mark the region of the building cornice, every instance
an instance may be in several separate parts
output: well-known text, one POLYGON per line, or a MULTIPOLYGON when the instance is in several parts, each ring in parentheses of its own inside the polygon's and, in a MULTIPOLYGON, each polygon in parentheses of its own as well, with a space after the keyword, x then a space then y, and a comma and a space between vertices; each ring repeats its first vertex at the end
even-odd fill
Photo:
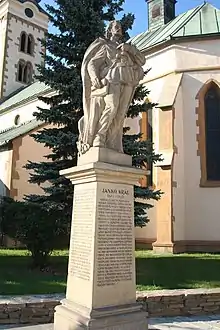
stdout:
POLYGON ((48 97, 52 96, 57 92, 54 92, 51 88, 47 88, 49 89, 45 91, 46 92, 36 94, 26 99, 16 103, 4 109, 0 110, 0 116, 5 115, 5 114, 10 112, 22 106, 24 106, 28 104, 38 100, 39 97, 48 97), (50 93, 52 94, 49 94, 50 93))
POLYGON ((176 74, 187 73, 194 72, 198 72, 215 71, 220 71, 220 65, 215 65, 217 66, 199 67, 192 67, 185 69, 178 69, 169 71, 165 73, 149 79, 145 79, 141 81, 141 84, 143 84, 151 82, 165 77, 169 75, 176 74))
POLYGON ((197 36, 185 36, 173 38, 171 36, 170 40, 166 40, 145 49, 141 50, 141 52, 143 52, 145 56, 152 55, 156 52, 160 50, 164 50, 169 46, 175 46, 175 45, 191 41, 192 42, 204 40, 216 40, 220 39, 220 33, 214 33, 216 34, 199 35, 201 36, 195 35, 197 36))

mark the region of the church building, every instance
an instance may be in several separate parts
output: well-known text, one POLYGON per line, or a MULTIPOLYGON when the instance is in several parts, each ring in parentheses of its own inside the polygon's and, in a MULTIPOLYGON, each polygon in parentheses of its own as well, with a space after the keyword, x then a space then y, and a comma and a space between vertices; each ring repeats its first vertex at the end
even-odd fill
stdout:
MULTIPOLYGON (((152 111, 133 120, 129 120, 132 132, 142 132, 144 138, 152 139, 156 152, 162 155, 163 161, 154 165, 146 183, 156 189, 161 189, 163 195, 149 212, 150 221, 145 228, 136 228, 136 244, 151 248, 158 252, 211 251, 220 251, 220 223, 219 219, 220 209, 220 152, 218 140, 220 136, 220 10, 208 2, 201 1, 201 5, 177 16, 175 12, 176 0, 147 0, 149 29, 130 40, 146 55, 146 69, 151 68, 143 82, 150 91, 149 100, 157 105, 152 111)), ((7 195, 19 200, 29 193, 43 193, 41 187, 28 183, 29 173, 22 167, 29 161, 40 161, 48 150, 29 136, 46 125, 35 120, 33 113, 40 106, 47 106, 37 99, 39 95, 53 95, 53 91, 47 86, 33 79, 37 71, 37 65, 42 63, 42 49, 40 40, 48 29, 48 16, 40 5, 39 0, 0 0, 0 48, 0 165, 0 196, 7 195)))
POLYGON ((163 161, 153 166, 151 184, 164 193, 161 199, 150 212, 150 223, 143 229, 136 229, 136 239, 138 243, 153 246, 154 251, 163 252, 208 251, 220 251, 220 202, 220 149, 219 145, 220 137, 220 10, 208 2, 202 2, 199 6, 177 16, 175 14, 175 0, 148 0, 149 30, 133 38, 132 42, 146 55, 146 67, 152 68, 145 79, 145 83, 150 92, 149 99, 158 105, 147 118, 143 115, 142 122, 142 131, 146 137, 152 138, 156 151, 163 156, 163 161))
POLYGON ((34 80, 34 75, 37 74, 37 65, 41 64, 43 59, 41 54, 45 52, 40 41, 44 36, 48 29, 48 15, 39 4, 40 0, 1 0, 0 3, 0 108, 0 196, 8 195, 18 200, 22 200, 24 195, 34 192, 41 193, 42 189, 36 185, 29 185, 28 180, 29 174, 23 167, 28 160, 39 161, 43 159, 43 155, 47 152, 43 146, 37 143, 28 135, 43 126, 43 123, 37 122, 32 112, 36 111, 38 106, 47 106, 38 100, 38 95, 49 95, 53 93, 50 88, 39 82, 34 80))

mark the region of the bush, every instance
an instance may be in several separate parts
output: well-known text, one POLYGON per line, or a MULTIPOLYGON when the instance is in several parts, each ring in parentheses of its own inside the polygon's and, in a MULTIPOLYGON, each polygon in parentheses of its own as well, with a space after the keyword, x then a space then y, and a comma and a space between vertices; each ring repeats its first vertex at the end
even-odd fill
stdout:
POLYGON ((3 197, 0 203, 0 231, 25 245, 30 252, 33 259, 33 266, 43 268, 48 264, 48 258, 54 247, 59 236, 63 236, 66 228, 61 226, 62 221, 61 220, 58 213, 51 210, 46 210, 33 203, 15 201, 11 198, 3 197))

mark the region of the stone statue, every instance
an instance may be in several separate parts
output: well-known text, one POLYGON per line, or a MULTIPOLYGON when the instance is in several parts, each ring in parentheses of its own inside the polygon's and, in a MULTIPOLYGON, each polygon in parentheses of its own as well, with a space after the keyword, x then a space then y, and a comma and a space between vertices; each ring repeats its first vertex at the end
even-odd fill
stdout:
POLYGON ((107 29, 106 36, 95 40, 88 48, 84 56, 81 72, 82 72, 83 92, 83 105, 84 115, 79 122, 79 136, 78 147, 79 155, 86 153, 92 147, 96 147, 109 148, 119 152, 123 153, 122 138, 124 120, 128 109, 140 80, 143 79, 144 73, 142 67, 145 63, 145 57, 135 46, 128 43, 120 43, 122 36, 122 28, 120 22, 116 21, 112 21, 107 29))

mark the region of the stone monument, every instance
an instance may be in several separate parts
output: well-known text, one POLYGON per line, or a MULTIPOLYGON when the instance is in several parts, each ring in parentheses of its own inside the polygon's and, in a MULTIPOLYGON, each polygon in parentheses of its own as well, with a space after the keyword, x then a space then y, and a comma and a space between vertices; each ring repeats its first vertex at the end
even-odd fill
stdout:
POLYGON ((61 171, 61 174, 70 179, 75 186, 74 193, 73 209, 66 297, 56 309, 55 313, 54 330, 78 330, 82 329, 101 330, 147 330, 147 317, 141 306, 136 301, 134 222, 134 202, 133 185, 137 183, 140 177, 147 173, 143 170, 132 167, 132 157, 124 154, 122 143, 123 125, 125 116, 139 82, 143 77, 143 66, 145 62, 145 58, 133 45, 121 43, 122 31, 120 22, 114 21, 109 24, 105 37, 96 39, 86 51, 82 65, 83 97, 84 116, 79 122, 78 163, 76 167, 61 171))

